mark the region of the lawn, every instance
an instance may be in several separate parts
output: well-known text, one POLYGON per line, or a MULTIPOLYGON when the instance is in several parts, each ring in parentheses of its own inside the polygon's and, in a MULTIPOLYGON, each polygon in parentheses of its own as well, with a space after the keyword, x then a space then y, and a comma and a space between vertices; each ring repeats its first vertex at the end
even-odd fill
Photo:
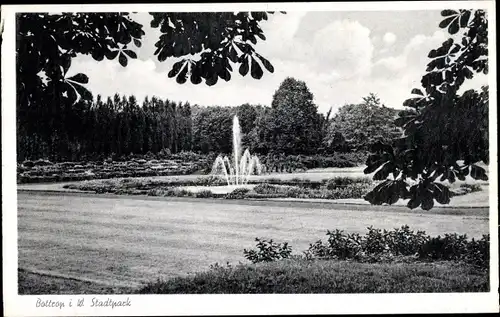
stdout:
POLYGON ((123 294, 135 292, 136 289, 129 287, 113 287, 90 281, 84 281, 76 279, 57 276, 53 276, 49 274, 42 274, 30 272, 23 269, 18 269, 18 293, 21 295, 35 295, 58 294, 123 294))
POLYGON ((143 294, 203 294, 282 293, 286 294, 317 293, 409 293, 436 292, 487 292, 489 288, 489 276, 487 271, 479 271, 469 265, 448 261, 429 263, 361 263, 342 261, 309 261, 297 259, 289 259, 274 262, 244 265, 238 265, 234 267, 221 266, 192 276, 175 278, 165 281, 152 282, 138 291, 143 294))
POLYGON ((290 259, 276 262, 230 266, 217 266, 211 269, 188 276, 154 281, 139 287, 111 287, 97 283, 31 273, 24 270, 19 270, 19 294, 143 294, 203 294, 282 293, 289 294, 312 293, 402 293, 443 292, 486 292, 490 289, 488 271, 479 271, 466 264, 448 261, 428 263, 361 263, 342 261, 309 261, 290 259))
POLYGON ((308 249, 309 244, 319 239, 325 239, 326 230, 339 229, 355 233, 364 233, 368 226, 384 229, 392 229, 407 224, 414 230, 425 230, 430 236, 454 232, 478 238, 489 232, 488 209, 434 210, 430 212, 411 211, 394 207, 370 206, 335 206, 309 203, 263 202, 199 199, 173 199, 118 196, 110 197, 77 194, 67 195, 18 192, 18 266, 28 270, 45 271, 60 275, 104 282, 110 286, 137 287, 143 283, 160 278, 168 278, 206 270, 212 264, 245 261, 242 250, 253 247, 255 237, 268 238, 289 242, 297 252, 308 249))
POLYGON ((276 262, 230 266, 217 266, 209 270, 185 277, 177 277, 162 281, 151 282, 145 285, 134 288, 130 287, 111 287, 97 283, 31 273, 24 270, 18 272, 19 280, 18 289, 20 294, 130 294, 134 293, 147 294, 188 294, 271 293, 405 293, 432 292, 485 292, 489 290, 489 277, 487 271, 479 271, 466 264, 448 261, 428 263, 375 263, 371 264, 342 261, 309 261, 289 259, 276 262))

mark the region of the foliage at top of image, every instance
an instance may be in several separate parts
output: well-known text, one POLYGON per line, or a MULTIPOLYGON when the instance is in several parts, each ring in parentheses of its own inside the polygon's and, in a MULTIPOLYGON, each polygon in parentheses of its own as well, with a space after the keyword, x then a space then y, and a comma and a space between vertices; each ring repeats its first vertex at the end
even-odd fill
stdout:
POLYGON ((434 205, 434 201, 443 204, 449 203, 451 194, 447 187, 436 181, 448 181, 452 184, 456 179, 463 180, 468 175, 477 180, 488 180, 485 169, 475 164, 480 161, 488 164, 489 149, 488 128, 488 87, 483 87, 480 92, 469 90, 460 95, 457 92, 466 79, 472 79, 475 73, 488 73, 488 62, 487 13, 482 10, 445 10, 441 12, 444 18, 439 27, 446 28, 451 35, 463 31, 458 42, 451 38, 443 42, 442 46, 429 52, 428 56, 431 60, 421 81, 424 90, 414 88, 411 92, 414 96, 404 102, 405 110, 401 111, 395 123, 404 130, 404 135, 390 143, 377 143, 372 148, 372 154, 367 158, 365 173, 370 174, 376 171, 373 179, 383 181, 364 197, 372 204, 392 204, 401 199, 409 199, 407 206, 412 209, 420 206, 423 210, 430 210, 434 205))
MULTIPOLYGON (((18 104, 29 106, 34 103, 59 104, 63 102, 73 104, 80 99, 91 100, 91 94, 84 86, 90 80, 85 74, 80 73, 68 78, 68 72, 73 58, 80 54, 91 55, 94 60, 101 61, 105 58, 117 61, 124 67, 128 65, 128 59, 136 59, 137 55, 131 46, 140 47, 145 33, 141 24, 133 20, 128 13, 121 12, 111 13, 65 13, 60 14, 38 13, 22 13, 17 15, 17 69, 18 104)), ((270 72, 274 71, 272 64, 255 50, 254 46, 258 40, 266 40, 259 23, 268 18, 268 12, 245 12, 231 13, 207 12, 205 13, 152 13, 151 27, 160 29, 162 34, 156 43, 155 54, 160 62, 172 57, 177 58, 190 55, 174 64, 167 76, 176 78, 177 83, 184 83, 190 77, 192 83, 199 84, 204 78, 207 85, 214 85, 218 79, 230 80, 232 69, 230 61, 240 65, 239 72, 243 77, 250 71, 252 78, 259 79, 263 76, 262 66, 270 72), (194 60, 194 54, 199 54, 199 60, 194 60)))
POLYGON ((180 57, 190 55, 200 54, 200 58, 196 61, 191 57, 182 59, 174 64, 172 70, 168 73, 168 77, 176 77, 176 81, 181 84, 186 82, 189 76, 192 84, 199 84, 204 78, 206 84, 210 86, 216 84, 219 78, 229 82, 233 70, 230 62, 239 64, 239 73, 245 77, 249 71, 253 78, 260 79, 263 75, 261 63, 268 72, 274 72, 274 68, 268 60, 256 52, 254 46, 260 40, 264 41, 266 38, 259 24, 261 22, 268 19, 268 15, 274 12, 199 12, 179 13, 152 13, 151 27, 160 29, 162 34, 156 44, 155 54, 161 62, 171 57, 180 57))
POLYGON ((128 13, 68 13, 56 14, 42 13, 38 14, 26 13, 17 14, 17 44, 16 48, 17 58, 17 75, 18 103, 26 107, 36 103, 45 105, 66 103, 73 104, 81 98, 88 100, 92 99, 91 94, 84 86, 89 80, 85 74, 80 73, 70 77, 66 77, 73 58, 79 54, 90 55, 97 61, 117 58, 121 65, 126 66, 129 58, 137 58, 136 53, 127 46, 133 41, 136 46, 140 46, 142 36, 145 34, 141 25, 130 18, 128 13))

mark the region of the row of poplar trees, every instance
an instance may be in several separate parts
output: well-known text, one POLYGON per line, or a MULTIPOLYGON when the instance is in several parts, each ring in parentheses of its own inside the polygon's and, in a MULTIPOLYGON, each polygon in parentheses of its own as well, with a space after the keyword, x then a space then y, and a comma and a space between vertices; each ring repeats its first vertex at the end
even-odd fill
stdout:
POLYGON ((96 159, 101 159, 111 156, 123 156, 131 153, 142 154, 150 152, 157 153, 162 150, 174 153, 192 150, 192 124, 191 107, 189 103, 178 103, 168 100, 163 100, 156 97, 146 98, 140 106, 134 96, 125 97, 115 94, 113 98, 108 97, 105 101, 98 95, 95 101, 81 100, 73 105, 56 105, 17 107, 17 158, 19 162, 28 159, 46 158, 54 161, 96 159))

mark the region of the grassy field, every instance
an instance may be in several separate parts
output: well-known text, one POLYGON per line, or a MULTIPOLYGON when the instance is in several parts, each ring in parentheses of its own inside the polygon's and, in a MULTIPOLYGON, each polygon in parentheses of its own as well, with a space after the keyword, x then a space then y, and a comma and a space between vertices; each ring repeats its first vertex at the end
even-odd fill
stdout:
POLYGON ((199 273, 194 276, 174 278, 167 281, 158 281, 150 284, 139 291, 144 294, 205 294, 280 293, 289 294, 312 293, 410 293, 433 292, 485 292, 489 290, 489 274, 485 271, 479 271, 468 265, 449 261, 445 262, 421 263, 361 263, 331 260, 327 261, 308 261, 296 259, 288 259, 279 261, 254 265, 240 265, 233 267, 222 267, 199 273))
POLYGON ((74 294, 125 294, 137 291, 135 288, 129 287, 113 287, 90 281, 86 281, 58 276, 53 276, 49 274, 44 274, 29 272, 23 269, 18 269, 18 293, 22 295, 35 295, 58 294, 63 294, 67 295, 74 294))
POLYGON ((387 230, 407 224, 414 230, 424 230, 431 235, 455 232, 473 237, 479 237, 488 232, 488 209, 434 210, 428 213, 390 207, 372 206, 336 206, 308 203, 226 201, 190 199, 140 199, 121 196, 61 195, 18 192, 18 231, 19 267, 29 270, 49 271, 56 274, 105 282, 110 287, 136 287, 146 282, 159 278, 169 278, 205 270, 213 263, 220 263, 246 261, 242 255, 242 249, 252 247, 256 237, 267 238, 289 242, 297 253, 304 250, 314 241, 325 238, 326 229, 340 229, 350 232, 364 233, 368 225, 387 230))
POLYGON ((405 293, 432 292, 484 292, 489 290, 489 277, 487 271, 479 271, 466 264, 447 261, 428 263, 361 263, 341 261, 308 261, 292 259, 269 263, 239 265, 230 267, 223 266, 185 277, 177 277, 164 281, 159 280, 138 288, 126 287, 111 287, 97 283, 33 273, 20 269, 18 273, 19 278, 18 289, 20 294, 129 294, 133 293, 148 294, 197 294, 260 293, 405 293))

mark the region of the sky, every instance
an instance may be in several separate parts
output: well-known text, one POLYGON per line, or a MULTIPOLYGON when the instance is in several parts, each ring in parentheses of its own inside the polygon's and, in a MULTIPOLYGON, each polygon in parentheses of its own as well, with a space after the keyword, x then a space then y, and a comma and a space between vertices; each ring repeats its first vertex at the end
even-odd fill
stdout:
MULTIPOLYGON (((255 80, 249 75, 243 77, 235 70, 229 83, 222 80, 210 87, 202 83, 195 85, 188 81, 184 85, 177 84, 174 78, 168 78, 167 74, 171 66, 177 59, 173 58, 161 63, 154 54, 154 44, 159 36, 159 30, 150 28, 151 15, 144 13, 132 13, 133 19, 144 25, 145 34, 141 48, 134 48, 138 55, 138 60, 130 60, 127 67, 120 66, 117 60, 96 62, 90 56, 80 56, 74 59, 69 72, 76 74, 82 72, 89 76, 88 88, 96 95, 100 94, 105 98, 116 93, 135 96, 140 100, 153 95, 171 100, 203 105, 237 106, 244 103, 270 105, 274 93, 285 78, 290 77, 304 81, 314 96, 314 100, 320 112, 326 113, 331 107, 334 112, 347 103, 358 103, 370 93, 375 93, 387 107, 402 108, 403 101, 410 97, 411 88, 421 88, 420 80, 429 61, 427 55, 430 50, 439 47, 450 35, 438 27, 441 18, 439 9, 422 11, 326 11, 313 12, 295 11, 270 15, 269 21, 262 21, 261 26, 267 39, 256 44, 256 50, 270 61, 275 69, 274 73, 265 72, 261 80, 255 80)), ((478 75, 463 88, 476 88, 488 82, 486 76, 478 75)))

